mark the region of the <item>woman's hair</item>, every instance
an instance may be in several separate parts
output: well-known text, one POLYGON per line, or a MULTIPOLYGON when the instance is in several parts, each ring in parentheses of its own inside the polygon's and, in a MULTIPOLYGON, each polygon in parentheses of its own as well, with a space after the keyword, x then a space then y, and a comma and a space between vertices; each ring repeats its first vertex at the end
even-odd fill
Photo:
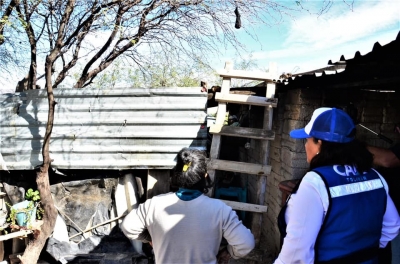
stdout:
POLYGON ((204 193, 208 193, 208 188, 212 186, 212 183, 210 177, 206 177, 207 169, 206 157, 206 153, 203 151, 195 149, 183 148, 177 155, 177 162, 175 168, 175 181, 180 188, 198 190, 204 193))
MULTIPOLYGON (((310 170, 319 167, 323 166, 336 165, 351 165, 356 167, 359 172, 363 172, 367 171, 372 168, 373 162, 373 156, 368 150, 365 144, 357 140, 354 140, 348 143, 342 143, 330 142, 322 140, 322 142, 319 153, 311 160, 310 165, 310 170)), ((313 138, 314 142, 317 143, 319 139, 313 138)))

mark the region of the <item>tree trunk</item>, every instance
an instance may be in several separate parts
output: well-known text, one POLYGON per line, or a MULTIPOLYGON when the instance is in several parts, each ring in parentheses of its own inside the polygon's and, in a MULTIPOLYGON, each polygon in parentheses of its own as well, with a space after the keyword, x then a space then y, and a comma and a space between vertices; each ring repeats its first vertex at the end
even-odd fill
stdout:
POLYGON ((38 262, 39 256, 45 244, 47 239, 51 234, 54 228, 57 212, 54 205, 51 194, 49 180, 48 170, 49 166, 47 164, 43 164, 40 169, 37 173, 36 180, 37 184, 41 197, 41 205, 44 210, 43 223, 40 231, 38 235, 29 241, 24 253, 20 258, 21 262, 25 264, 33 264, 38 262))
POLYGON ((46 84, 49 108, 47 125, 42 150, 43 162, 36 176, 37 187, 40 193, 41 199, 41 205, 44 210, 43 223, 40 231, 38 235, 29 240, 29 242, 25 250, 23 255, 19 257, 23 264, 37 263, 38 259, 47 239, 51 234, 54 228, 57 214, 51 194, 48 172, 51 162, 49 151, 50 139, 52 131, 54 120, 55 103, 51 79, 53 59, 54 56, 47 56, 45 70, 46 68, 46 84))

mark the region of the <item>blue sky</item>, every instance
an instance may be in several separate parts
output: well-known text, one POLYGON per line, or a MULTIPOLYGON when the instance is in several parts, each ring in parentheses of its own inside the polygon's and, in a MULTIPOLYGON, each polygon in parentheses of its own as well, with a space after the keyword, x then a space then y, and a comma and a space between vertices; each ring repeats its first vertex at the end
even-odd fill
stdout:
MULTIPOLYGON (((255 41, 244 34, 244 30, 240 28, 240 37, 245 40, 249 49, 260 68, 268 68, 268 62, 276 62, 278 66, 278 73, 287 72, 298 73, 325 67, 329 60, 338 61, 342 54, 346 59, 353 58, 356 51, 360 51, 362 56, 371 51, 374 43, 378 42, 383 45, 395 40, 400 30, 400 0, 372 1, 367 0, 359 1, 354 1, 352 8, 343 1, 334 1, 329 11, 320 16, 302 12, 296 15, 295 19, 287 18, 281 24, 268 28, 264 26, 259 28, 257 34, 260 41, 255 41)), ((222 66, 217 69, 223 68, 225 60, 232 58, 232 50, 228 50, 223 58, 219 62, 222 66)), ((306 3, 318 3, 318 1, 302 1, 306 3)), ((347 4, 352 2, 346 0, 347 4)))

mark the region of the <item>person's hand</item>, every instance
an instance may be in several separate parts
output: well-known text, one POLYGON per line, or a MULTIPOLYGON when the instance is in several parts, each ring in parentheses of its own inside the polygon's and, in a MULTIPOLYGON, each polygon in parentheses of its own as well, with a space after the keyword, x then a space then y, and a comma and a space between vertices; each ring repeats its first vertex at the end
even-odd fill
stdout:
POLYGON ((220 264, 225 264, 229 263, 229 261, 231 258, 231 256, 228 251, 227 248, 223 248, 225 249, 220 250, 217 256, 217 263, 220 264))

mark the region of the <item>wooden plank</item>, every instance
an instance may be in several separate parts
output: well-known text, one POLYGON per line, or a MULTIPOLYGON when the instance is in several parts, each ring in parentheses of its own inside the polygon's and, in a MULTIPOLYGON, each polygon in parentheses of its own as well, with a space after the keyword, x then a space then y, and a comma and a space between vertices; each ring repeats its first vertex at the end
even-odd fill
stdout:
POLYGON ((14 238, 23 237, 28 236, 26 235, 31 234, 34 232, 31 230, 22 230, 14 232, 5 235, 1 235, 0 237, 0 241, 3 241, 14 238))
POLYGON ((69 239, 71 239, 75 237, 90 231, 100 226, 102 226, 109 223, 116 221, 124 217, 128 214, 126 211, 125 213, 117 217, 115 217, 106 221, 90 227, 85 229, 80 232, 69 237, 69 239))
POLYGON ((227 102, 241 104, 249 105, 264 106, 269 106, 276 107, 277 105, 278 99, 276 98, 270 98, 255 96, 250 95, 234 94, 224 94, 217 92, 215 97, 216 101, 221 102, 227 102))
POLYGON ((262 175, 269 175, 271 171, 271 166, 259 164, 240 162, 223 160, 213 159, 208 159, 207 168, 208 169, 219 170, 236 172, 249 174, 262 175))
MULTIPOLYGON (((218 159, 219 157, 221 139, 219 135, 214 135, 212 141, 212 143, 210 153, 210 157, 213 158, 218 159)), ((226 103, 219 103, 218 108, 215 124, 222 125, 224 124, 226 112, 226 103)), ((231 83, 231 79, 224 78, 222 82, 221 93, 225 94, 229 93, 231 83)), ((230 65, 226 65, 227 68, 230 65)))
POLYGON ((160 194, 167 193, 170 191, 170 170, 148 170, 147 181, 147 199, 153 198, 152 197, 160 194))
POLYGON ((124 175, 123 181, 125 194, 126 200, 127 210, 128 214, 132 209, 136 209, 137 208, 139 204, 137 192, 136 181, 133 176, 132 173, 127 173, 129 174, 124 175))
MULTIPOLYGON (((216 124, 220 124, 223 125, 225 120, 226 110, 226 103, 221 103, 221 101, 218 105, 218 108, 216 118, 216 124)), ((227 78, 223 78, 221 89, 221 93, 224 94, 229 94, 229 92, 231 84, 231 80, 227 78)))
POLYGON ((237 210, 250 212, 259 213, 266 213, 268 208, 268 206, 254 204, 237 202, 236 201, 220 200, 229 206, 233 208, 231 209, 237 210))
POLYGON ((2 241, 0 241, 0 261, 3 261, 4 259, 4 242, 2 241))
MULTIPOLYGON (((115 189, 114 195, 115 199, 115 209, 118 217, 122 216, 122 215, 127 213, 127 208, 126 197, 125 192, 126 192, 124 184, 124 180, 123 177, 119 177, 121 178, 118 178, 118 183, 115 189)), ((122 220, 119 220, 118 223, 122 223, 122 220)), ((83 233, 85 232, 80 232, 83 233)), ((72 238, 71 236, 70 239, 72 238)))
POLYGON ((247 71, 243 70, 228 70, 224 69, 217 72, 220 76, 220 77, 229 78, 244 79, 251 80, 268 81, 272 82, 273 80, 277 79, 276 76, 271 75, 270 73, 264 72, 247 71))
POLYGON ((249 128, 241 127, 222 126, 220 125, 212 125, 210 128, 209 132, 212 134, 224 135, 226 136, 241 137, 257 139, 268 140, 274 140, 275 138, 275 134, 273 131, 264 129, 249 128))
MULTIPOLYGON (((267 83, 267 87, 266 96, 268 98, 273 98, 275 95, 276 86, 275 83, 267 83)), ((271 121, 271 126, 272 124, 272 119, 271 121)), ((265 127, 265 124, 264 125, 265 127)))

